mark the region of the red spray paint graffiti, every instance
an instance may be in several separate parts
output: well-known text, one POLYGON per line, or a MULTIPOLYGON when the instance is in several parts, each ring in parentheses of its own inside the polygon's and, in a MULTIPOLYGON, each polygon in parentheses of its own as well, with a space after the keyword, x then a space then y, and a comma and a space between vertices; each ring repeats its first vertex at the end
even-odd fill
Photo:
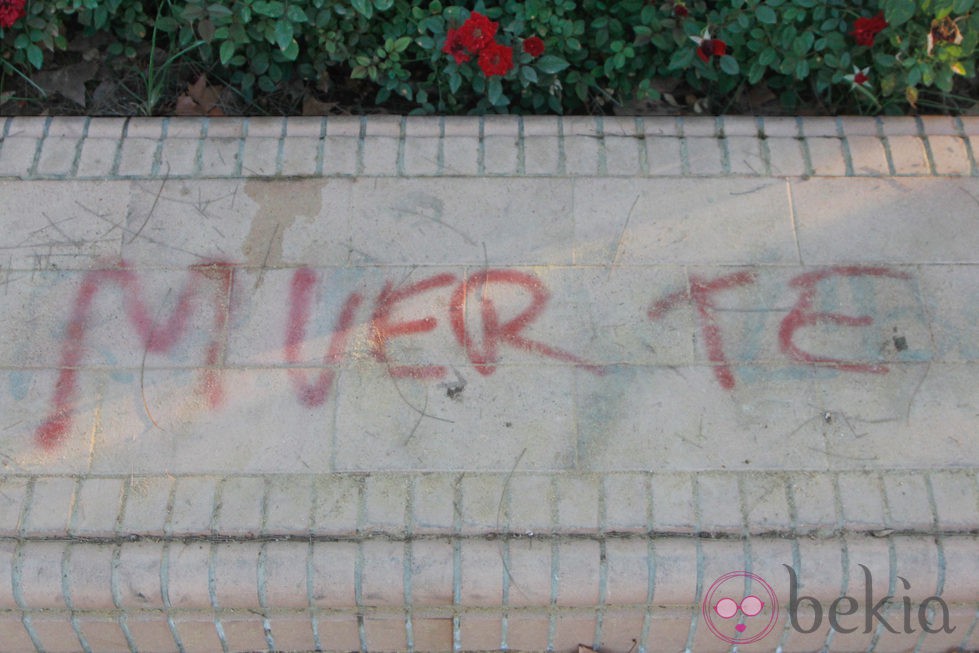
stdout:
MULTIPOLYGON (((779 330, 779 343, 781 351, 792 360, 808 364, 817 364, 848 372, 886 374, 889 368, 882 364, 861 363, 814 355, 797 347, 792 339, 799 329, 820 324, 832 324, 844 326, 869 326, 874 322, 871 316, 851 316, 835 313, 814 311, 813 306, 819 283, 835 277, 870 277, 908 280, 911 276, 881 267, 853 266, 836 266, 830 268, 804 273, 791 279, 788 286, 800 289, 796 303, 781 322, 779 330)), ((677 291, 654 303, 648 311, 648 317, 654 321, 662 318, 685 298, 695 305, 709 360, 714 364, 713 370, 720 387, 731 391, 736 384, 731 366, 725 355, 720 326, 712 313, 717 308, 710 297, 716 293, 755 283, 757 275, 750 271, 740 271, 709 281, 691 274, 689 291, 677 291)))
POLYGON ((709 359, 714 365, 714 374, 722 388, 730 390, 736 385, 733 374, 724 353, 720 328, 712 312, 716 307, 712 301, 712 294, 754 283, 756 278, 753 272, 742 271, 710 281, 691 275, 689 294, 685 291, 678 291, 655 303, 648 311, 648 317, 652 320, 658 320, 678 304, 680 299, 687 298, 696 306, 699 322, 703 333, 709 359))
POLYGON ((234 268, 223 262, 212 262, 191 267, 189 279, 179 293, 176 305, 168 320, 163 325, 156 325, 143 299, 137 275, 123 263, 112 269, 95 270, 86 274, 76 298, 62 348, 59 375, 52 400, 52 408, 46 420, 36 431, 36 440, 41 447, 49 449, 61 443, 71 426, 77 383, 77 369, 83 361, 89 314, 97 292, 108 283, 119 287, 123 295, 123 306, 129 321, 140 337, 147 352, 167 352, 184 336, 193 301, 199 292, 201 281, 210 281, 216 285, 213 301, 214 315, 212 338, 206 350, 202 387, 212 407, 218 406, 224 396, 216 368, 219 363, 226 338, 234 268))
POLYGON ((848 326, 867 326, 873 323, 873 318, 869 316, 849 316, 836 313, 813 312, 813 303, 819 282, 834 277, 885 277, 908 280, 909 275, 879 267, 839 266, 828 269, 805 273, 790 280, 790 286, 801 289, 797 301, 790 312, 782 321, 779 331, 779 339, 781 350, 793 360, 813 364, 827 365, 843 371, 882 374, 888 371, 887 366, 855 363, 832 358, 815 356, 798 348, 793 341, 794 334, 800 328, 826 323, 848 326))
POLYGON ((469 358, 479 373, 489 375, 495 371, 501 343, 565 362, 573 363, 599 375, 605 372, 601 366, 593 365, 566 351, 521 335, 542 313, 550 296, 540 279, 530 274, 512 270, 484 270, 471 276, 457 286, 450 303, 451 324, 457 340, 465 349, 469 358), (531 303, 516 316, 501 324, 494 302, 485 289, 492 284, 507 284, 519 287, 529 292, 531 296, 531 303), (472 333, 466 329, 466 305, 469 294, 480 291, 480 313, 483 329, 481 351, 472 333))

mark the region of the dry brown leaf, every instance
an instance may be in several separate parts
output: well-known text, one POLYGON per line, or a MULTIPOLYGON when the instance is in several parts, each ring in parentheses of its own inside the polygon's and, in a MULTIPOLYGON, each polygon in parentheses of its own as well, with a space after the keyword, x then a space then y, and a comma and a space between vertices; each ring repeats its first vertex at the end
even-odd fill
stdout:
POLYGON ((302 111, 302 116, 323 116, 330 115, 337 106, 337 102, 324 102, 316 98, 313 93, 306 93, 303 100, 302 111))
POLYGON ((57 93, 83 107, 86 107, 86 92, 85 83, 93 78, 98 70, 99 64, 94 61, 84 61, 79 63, 69 65, 49 71, 40 71, 33 76, 33 81, 39 85, 48 94, 57 93))
POLYGON ((219 117, 225 115, 218 105, 220 101, 222 88, 209 85, 205 74, 201 74, 199 78, 192 84, 188 85, 188 92, 178 97, 174 113, 177 116, 200 116, 219 117))

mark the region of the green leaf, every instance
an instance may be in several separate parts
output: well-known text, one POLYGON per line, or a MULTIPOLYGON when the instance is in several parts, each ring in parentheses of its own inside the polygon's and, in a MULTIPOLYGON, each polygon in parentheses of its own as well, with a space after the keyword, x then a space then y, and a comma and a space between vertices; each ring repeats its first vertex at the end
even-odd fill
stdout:
POLYGON ((487 98, 491 104, 495 106, 500 104, 503 93, 501 78, 497 76, 489 78, 487 88, 487 98))
POLYGON ((776 50, 773 48, 769 47, 762 51, 758 58, 758 63, 764 66, 768 66, 776 60, 778 56, 776 50))
POLYGON ((386 11, 391 8, 394 4, 394 0, 374 0, 373 4, 375 8, 379 11, 386 11))
POLYGON ((351 0, 351 3, 355 10, 366 18, 370 18, 373 14, 373 5, 367 0, 351 0))
POLYGON ((234 55, 235 51, 235 42, 227 40, 222 43, 219 52, 219 57, 222 65, 226 65, 234 55))
POLYGON ((953 4, 953 11, 958 14, 965 14, 972 8, 974 4, 974 0, 955 0, 953 4))
POLYGON ((458 91, 461 86, 462 78, 460 74, 456 71, 451 71, 449 78, 449 84, 450 92, 454 94, 458 91))
POLYGON ((29 44, 26 49, 26 55, 29 61, 34 67, 36 69, 41 70, 43 63, 43 52, 36 44, 29 44))
POLYGON ((297 42, 294 38, 291 41, 283 51, 283 56, 289 61, 295 61, 298 56, 299 52, 299 47, 297 42))
POLYGON ((695 49, 691 48, 684 48, 674 52, 668 66, 669 70, 677 70, 687 68, 691 63, 695 55, 695 49))
POLYGON ((289 6, 286 12, 286 17, 294 23, 305 23, 310 21, 303 9, 296 5, 289 5, 289 6))
POLYGON ((522 66, 520 70, 520 79, 529 84, 537 83, 539 79, 537 74, 534 68, 530 66, 522 66))
POLYGON ((568 68, 570 64, 563 59, 554 55, 546 54, 537 59, 536 66, 541 72, 548 74, 554 74, 568 68))
POLYGON ((215 3, 208 6, 208 12, 212 18, 225 18, 230 17, 233 13, 231 9, 221 4, 215 3))
POLYGON ((891 27, 896 27, 902 25, 913 17, 916 9, 916 3, 912 0, 890 0, 884 4, 885 19, 891 27))
POLYGON ((280 20, 275 23, 274 31, 276 43, 283 52, 287 49, 293 38, 293 26, 291 22, 287 20, 280 20))
POLYGON ((405 36, 397 39, 394 43, 393 51, 398 53, 402 52, 408 48, 412 41, 411 37, 405 36))
POLYGON ((720 59, 720 67, 723 72, 729 75, 736 75, 741 71, 737 60, 733 57, 729 55, 723 55, 720 59))
POLYGON ((775 12, 770 6, 763 5, 756 8, 756 18, 762 23, 772 25, 777 22, 777 16, 775 12))
POLYGON ((421 36, 416 39, 417 45, 422 48, 426 50, 431 50, 435 48, 435 40, 428 36, 421 36))

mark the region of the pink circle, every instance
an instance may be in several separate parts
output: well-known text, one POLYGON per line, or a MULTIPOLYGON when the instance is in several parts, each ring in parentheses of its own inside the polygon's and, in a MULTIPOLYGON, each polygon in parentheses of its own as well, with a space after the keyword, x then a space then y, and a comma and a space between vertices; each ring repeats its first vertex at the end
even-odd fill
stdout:
POLYGON ((713 582, 704 595, 702 601, 702 613, 708 628, 716 637, 730 644, 742 645, 754 643, 769 635, 775 627, 779 614, 777 597, 772 587, 761 577, 746 571, 736 571, 725 574, 713 582), (744 613, 756 610, 753 614, 757 616, 765 605, 769 606, 770 612, 769 618, 760 631, 743 638, 739 635, 748 628, 744 623, 736 624, 734 629, 739 633, 733 636, 726 633, 730 625, 725 625, 722 631, 722 623, 717 620, 723 618, 721 612, 728 608, 725 601, 729 600, 737 605, 736 601, 724 596, 732 594, 735 589, 733 585, 724 585, 733 581, 741 587, 746 577, 767 595, 768 601, 762 601, 758 596, 750 595, 743 600, 743 606, 738 606, 744 613), (721 606, 721 611, 715 608, 721 606), (744 628, 736 628, 740 625, 744 628))
POLYGON ((758 615, 762 611, 764 604, 759 598, 753 595, 749 595, 743 599, 740 606, 742 611, 746 616, 751 617, 758 615))
POLYGON ((715 611, 721 618, 728 619, 736 615, 738 610, 738 604, 733 600, 729 598, 722 598, 715 606, 715 611))

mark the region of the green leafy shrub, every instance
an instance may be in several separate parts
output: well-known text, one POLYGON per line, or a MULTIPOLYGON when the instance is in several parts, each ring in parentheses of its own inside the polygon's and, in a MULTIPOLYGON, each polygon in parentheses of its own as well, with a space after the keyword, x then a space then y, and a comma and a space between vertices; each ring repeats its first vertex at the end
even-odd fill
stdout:
POLYGON ((563 112, 607 111, 610 105, 645 98, 658 99, 664 88, 677 84, 715 111, 725 111, 753 88, 767 87, 787 112, 814 105, 824 112, 903 113, 923 107, 954 108, 962 80, 974 78, 979 24, 977 0, 479 0, 472 7, 440 0, 422 3, 409 0, 170 0, 158 15, 157 4, 123 0, 29 0, 26 16, 0 32, 5 64, 24 72, 42 67, 45 53, 66 49, 70 34, 106 32, 114 37, 105 54, 132 58, 152 33, 167 51, 197 58, 247 98, 274 91, 290 80, 332 78, 334 82, 373 85, 375 102, 416 113, 563 112), (486 68, 488 54, 469 51, 469 58, 455 56, 450 37, 478 14, 492 23, 496 68, 486 68))

